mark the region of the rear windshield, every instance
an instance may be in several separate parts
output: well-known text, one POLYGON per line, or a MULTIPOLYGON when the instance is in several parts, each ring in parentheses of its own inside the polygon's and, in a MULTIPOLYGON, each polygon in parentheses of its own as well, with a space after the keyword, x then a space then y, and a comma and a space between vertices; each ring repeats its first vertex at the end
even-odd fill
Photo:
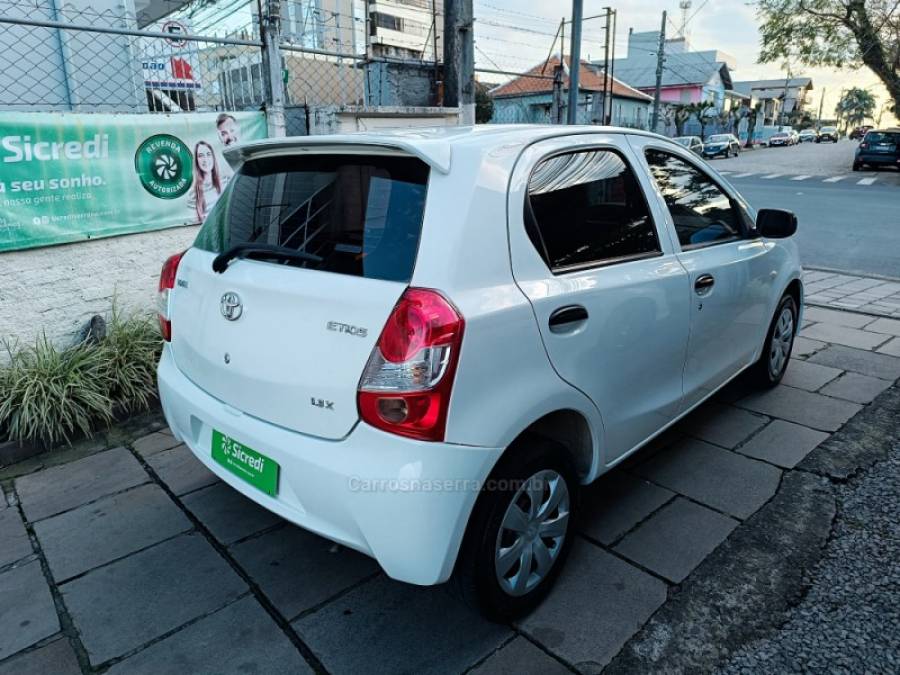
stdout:
POLYGON ((273 257, 275 262, 331 272, 376 279, 408 282, 412 276, 422 225, 429 171, 425 163, 410 157, 343 155, 307 155, 256 159, 245 163, 231 179, 201 228, 195 243, 198 248, 219 254, 237 245, 253 243, 276 246, 287 251, 300 251, 320 257, 321 261, 285 262, 273 257))
POLYGON ((900 143, 900 132, 897 133, 893 132, 877 132, 871 131, 866 134, 865 141, 873 143, 891 143, 895 144, 900 143))
POLYGON ((714 135, 709 138, 709 142, 727 142, 730 140, 730 136, 726 135, 714 135))

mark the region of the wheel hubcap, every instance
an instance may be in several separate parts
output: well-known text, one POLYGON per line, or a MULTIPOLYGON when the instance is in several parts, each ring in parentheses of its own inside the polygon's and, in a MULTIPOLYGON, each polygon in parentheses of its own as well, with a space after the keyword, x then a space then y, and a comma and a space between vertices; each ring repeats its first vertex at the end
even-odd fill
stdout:
POLYGON ((530 477, 514 495, 505 513, 498 533, 495 551, 495 568, 497 580, 504 591, 513 596, 521 596, 531 591, 547 576, 559 555, 566 535, 570 511, 570 495, 565 479, 554 470, 543 470, 530 477))
POLYGON ((779 376, 784 368, 790 355, 794 332, 794 321, 793 312, 789 307, 785 307, 780 314, 774 329, 771 342, 769 364, 770 372, 773 377, 779 376))

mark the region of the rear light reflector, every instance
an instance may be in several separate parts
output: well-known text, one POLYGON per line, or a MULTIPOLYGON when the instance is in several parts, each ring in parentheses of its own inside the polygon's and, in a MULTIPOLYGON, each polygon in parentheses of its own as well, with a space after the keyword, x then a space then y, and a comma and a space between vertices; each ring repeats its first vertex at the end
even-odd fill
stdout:
POLYGON ((436 290, 409 288, 398 301, 387 321, 368 361, 358 388, 358 405, 361 418, 374 427, 393 433, 423 440, 440 441, 444 439, 450 396, 462 341, 464 321, 457 309, 436 290))
POLYGON ((171 289, 175 287, 177 271, 180 262, 185 252, 183 252, 170 256, 165 262, 161 271, 158 288, 157 304, 159 316, 160 329, 162 336, 165 341, 171 341, 171 319, 169 307, 169 297, 171 289))

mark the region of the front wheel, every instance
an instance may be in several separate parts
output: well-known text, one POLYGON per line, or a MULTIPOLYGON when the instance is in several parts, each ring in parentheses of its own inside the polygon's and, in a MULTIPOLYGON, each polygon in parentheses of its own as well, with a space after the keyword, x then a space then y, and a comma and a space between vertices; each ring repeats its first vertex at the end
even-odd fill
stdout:
POLYGON ((771 388, 778 385, 782 380, 790 359, 795 334, 798 329, 797 325, 798 307, 792 295, 785 295, 780 302, 770 325, 760 358, 751 368, 750 373, 756 384, 764 388, 771 388))
POLYGON ((468 525, 454 575, 453 582, 465 600, 489 619, 496 622, 507 622, 528 613, 540 603, 552 587, 566 559, 574 534, 574 518, 578 493, 578 481, 564 448, 551 440, 536 436, 526 436, 507 449, 479 496, 468 525))

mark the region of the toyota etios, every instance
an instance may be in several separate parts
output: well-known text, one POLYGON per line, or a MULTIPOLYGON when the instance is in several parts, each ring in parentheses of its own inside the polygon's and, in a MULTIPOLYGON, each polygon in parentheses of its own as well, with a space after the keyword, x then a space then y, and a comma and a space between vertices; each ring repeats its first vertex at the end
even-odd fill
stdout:
POLYGON ((172 430, 210 470, 250 499, 303 528, 374 557, 390 577, 414 584, 438 584, 454 577, 464 595, 492 619, 505 620, 535 607, 559 573, 573 538, 578 489, 626 458, 746 369, 763 387, 777 384, 785 373, 802 305, 801 269, 793 240, 797 220, 788 211, 753 210, 730 185, 687 149, 654 134, 602 127, 485 126, 264 140, 228 151, 236 172, 190 248, 166 261, 160 280, 160 321, 166 342, 158 371, 161 402, 172 430))

